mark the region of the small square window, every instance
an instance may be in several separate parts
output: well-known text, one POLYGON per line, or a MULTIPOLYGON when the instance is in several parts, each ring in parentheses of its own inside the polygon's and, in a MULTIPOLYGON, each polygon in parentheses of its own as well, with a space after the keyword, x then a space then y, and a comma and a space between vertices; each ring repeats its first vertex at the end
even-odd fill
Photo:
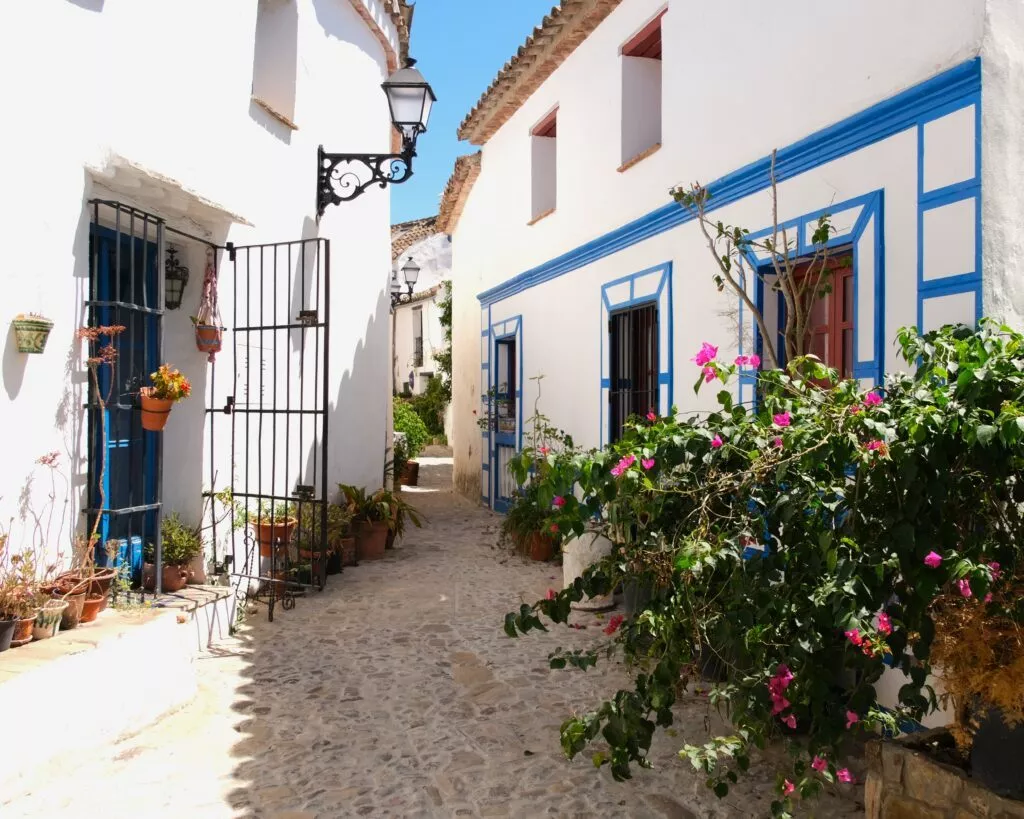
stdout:
POLYGON ((252 86, 252 97, 256 103, 290 127, 294 129, 298 54, 298 10, 295 0, 259 0, 257 9, 252 86))
POLYGON ((541 120, 531 131, 531 222, 536 221, 551 213, 556 208, 557 191, 557 108, 541 120))
POLYGON ((622 63, 622 96, 621 171, 625 169, 635 161, 653 152, 662 142, 662 27, 663 11, 647 24, 621 47, 622 63))

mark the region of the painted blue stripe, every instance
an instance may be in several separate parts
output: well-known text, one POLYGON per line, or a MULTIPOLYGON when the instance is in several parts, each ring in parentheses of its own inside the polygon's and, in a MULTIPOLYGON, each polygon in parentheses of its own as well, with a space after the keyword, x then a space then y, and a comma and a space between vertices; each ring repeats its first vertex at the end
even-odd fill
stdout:
MULTIPOLYGON (((981 59, 975 58, 777 151, 775 169, 777 180, 781 182, 882 140, 898 132, 911 128, 924 118, 933 116, 938 108, 953 110, 974 102, 981 86, 981 59)), ((641 217, 479 294, 481 304, 490 304, 577 269, 639 242, 693 220, 693 214, 677 203, 671 202, 641 217)), ((771 156, 766 156, 711 183, 708 187, 713 196, 709 210, 725 206, 770 187, 771 156)))
POLYGON ((976 273, 969 273, 960 275, 945 277, 924 282, 919 291, 923 298, 931 298, 942 295, 970 292, 977 290, 981 283, 981 276, 976 273))

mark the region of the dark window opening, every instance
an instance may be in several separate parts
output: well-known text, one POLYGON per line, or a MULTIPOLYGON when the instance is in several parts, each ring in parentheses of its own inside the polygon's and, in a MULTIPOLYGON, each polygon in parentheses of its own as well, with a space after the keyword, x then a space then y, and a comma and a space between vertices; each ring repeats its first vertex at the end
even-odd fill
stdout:
POLYGON ((610 379, 609 403, 610 407, 610 442, 614 443, 622 437, 626 420, 633 415, 643 415, 654 409, 656 413, 659 408, 659 349, 658 314, 656 304, 650 303, 614 313, 609 318, 610 379))
POLYGON ((517 357, 516 342, 514 338, 498 340, 496 347, 497 355, 497 365, 495 391, 495 410, 498 434, 516 434, 517 404, 517 357))
POLYGON ((413 333, 413 366, 418 368, 423 366, 423 316, 421 307, 417 307, 412 309, 413 333))

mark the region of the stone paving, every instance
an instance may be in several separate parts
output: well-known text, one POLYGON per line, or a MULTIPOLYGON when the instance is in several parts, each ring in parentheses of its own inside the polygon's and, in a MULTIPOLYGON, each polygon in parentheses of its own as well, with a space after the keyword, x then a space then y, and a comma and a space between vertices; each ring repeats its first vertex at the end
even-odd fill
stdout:
MULTIPOLYGON (((560 753, 557 728, 567 715, 593 706, 627 679, 620 665, 601 665, 587 672, 549 670, 546 655, 557 646, 580 648, 604 641, 603 621, 594 614, 575 615, 583 630, 562 629, 512 642, 500 630, 504 613, 560 584, 560 569, 507 556, 495 550, 497 518, 449 493, 450 459, 422 459, 422 487, 407 494, 430 521, 380 562, 363 564, 331 579, 326 592, 300 600, 293 612, 278 611, 272 624, 259 609, 236 637, 199 660, 200 694, 188 707, 104 752, 45 773, 45 783, 20 796, 0 795, 0 817, 86 817, 164 819, 331 819, 335 817, 664 817, 674 819, 766 816, 771 769, 756 759, 753 773, 721 801, 706 790, 700 777, 674 755, 685 739, 698 742, 717 721, 699 695, 680 704, 674 737, 660 732, 652 752, 655 771, 637 771, 633 781, 618 784, 583 757, 569 763, 560 753)), ((847 787, 844 793, 830 793, 811 807, 818 817, 863 816, 860 787, 847 787)))

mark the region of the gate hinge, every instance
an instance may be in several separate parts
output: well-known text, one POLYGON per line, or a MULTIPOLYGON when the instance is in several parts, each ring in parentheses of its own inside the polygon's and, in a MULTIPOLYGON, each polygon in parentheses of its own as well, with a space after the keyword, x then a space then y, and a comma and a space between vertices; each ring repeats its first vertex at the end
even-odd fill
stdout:
POLYGON ((225 242, 225 249, 228 253, 229 261, 233 262, 236 261, 236 250, 234 244, 231 242, 225 242))
POLYGON ((318 310, 301 310, 296 320, 300 324, 307 326, 316 326, 318 322, 318 310))
POLYGON ((314 499, 315 494, 315 490, 314 486, 308 485, 297 484, 293 493, 293 494, 297 499, 310 501, 314 499))
POLYGON ((225 405, 222 411, 224 414, 231 415, 235 401, 234 396, 227 396, 225 405))

